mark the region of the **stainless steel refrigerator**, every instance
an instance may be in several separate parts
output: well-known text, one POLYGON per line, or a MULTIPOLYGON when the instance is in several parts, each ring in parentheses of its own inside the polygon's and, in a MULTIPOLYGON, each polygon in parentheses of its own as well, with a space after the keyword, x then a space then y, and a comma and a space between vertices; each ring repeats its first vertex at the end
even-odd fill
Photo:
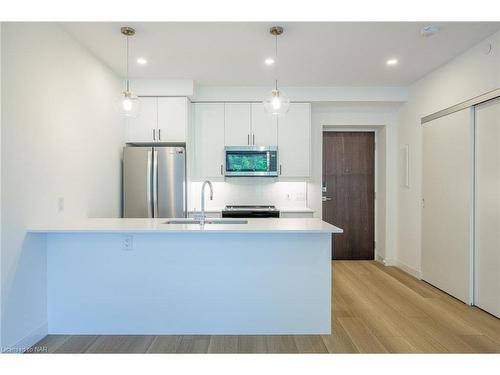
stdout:
POLYGON ((187 205, 186 198, 186 160, 184 147, 144 147, 128 146, 124 148, 123 157, 123 216, 127 218, 157 218, 186 217, 186 209, 187 205))

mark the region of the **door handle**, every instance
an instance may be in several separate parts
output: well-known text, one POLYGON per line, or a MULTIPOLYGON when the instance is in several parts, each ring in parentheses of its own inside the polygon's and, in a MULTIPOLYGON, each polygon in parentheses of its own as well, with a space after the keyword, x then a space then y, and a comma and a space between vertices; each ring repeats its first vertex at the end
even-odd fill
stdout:
POLYGON ((222 176, 223 174, 223 164, 221 164, 220 167, 220 172, 222 176))
POLYGON ((250 145, 250 134, 247 134, 247 144, 250 145))
POLYGON ((156 218, 158 217, 158 151, 154 150, 153 153, 153 184, 152 182, 153 188, 153 217, 156 218))
POLYGON ((253 134, 252 137, 253 141, 252 144, 255 145, 255 134, 253 134))
POLYGON ((156 131, 157 130, 153 129, 153 139, 155 142, 156 138, 156 131))
POLYGON ((330 201, 333 199, 330 197, 322 196, 322 200, 323 202, 330 201))
POLYGON ((280 163, 279 170, 279 175, 282 175, 282 166, 280 163))
POLYGON ((161 142, 161 129, 158 129, 158 137, 161 142))

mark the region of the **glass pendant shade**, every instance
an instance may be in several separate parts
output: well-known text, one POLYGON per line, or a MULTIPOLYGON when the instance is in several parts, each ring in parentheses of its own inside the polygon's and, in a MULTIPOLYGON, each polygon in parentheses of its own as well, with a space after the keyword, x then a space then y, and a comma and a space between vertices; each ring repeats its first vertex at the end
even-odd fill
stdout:
POLYGON ((121 33, 126 37, 126 87, 125 91, 123 91, 117 104, 117 108, 120 114, 125 117, 134 118, 139 116, 140 110, 140 99, 130 91, 129 70, 129 37, 134 36, 135 34, 135 29, 127 26, 120 29, 121 33))
POLYGON ((133 94, 129 91, 124 91, 118 103, 118 109, 122 116, 127 117, 131 117, 133 118, 138 116, 140 112, 140 101, 138 97, 133 94))
POLYGON ((267 112, 279 116, 284 114, 288 111, 290 103, 290 99, 281 91, 277 89, 271 91, 270 95, 264 100, 264 107, 267 112))

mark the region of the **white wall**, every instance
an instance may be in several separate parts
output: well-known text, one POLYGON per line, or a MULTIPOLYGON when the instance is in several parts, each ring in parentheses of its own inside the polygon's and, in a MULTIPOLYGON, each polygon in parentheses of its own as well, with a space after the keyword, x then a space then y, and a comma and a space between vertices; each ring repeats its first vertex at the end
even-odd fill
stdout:
POLYGON ((409 101, 401 107, 398 116, 398 145, 409 144, 410 148, 410 188, 398 187, 398 219, 397 264, 404 269, 418 275, 421 270, 421 195, 422 173, 422 136, 420 120, 425 116, 500 87, 500 33, 496 33, 440 68, 432 72, 409 87, 409 101), (485 53, 491 43, 492 49, 489 55, 485 53))
POLYGON ((27 235, 25 229, 29 223, 44 222, 57 219, 69 220, 87 216, 119 216, 120 198, 120 159, 124 136, 124 121, 119 117, 114 105, 122 88, 121 80, 58 26, 53 23, 9 23, 2 26, 2 113, 1 162, 2 200, 1 215, 4 219, 2 226, 2 347, 31 345, 47 332, 46 289, 46 263, 45 240, 44 235, 27 235), (58 198, 64 198, 65 206, 64 211, 58 212, 58 198))
MULTIPOLYGON (((249 204, 262 205, 274 205, 281 209, 302 209, 306 208, 307 184, 305 180, 301 181, 277 181, 271 178, 227 178, 225 182, 213 182, 214 193, 212 201, 208 200, 208 192, 205 202, 207 210, 219 211, 227 205, 249 204)), ((188 191, 188 209, 193 211, 200 210, 201 190, 202 182, 191 182, 188 191)))
MULTIPOLYGON (((282 87, 283 92, 287 94, 291 101, 306 102, 402 102, 407 101, 407 89, 404 87, 282 87)), ((203 86, 199 85, 195 87, 194 101, 262 101, 269 93, 273 86, 273 82, 267 87, 229 87, 203 86)))
POLYGON ((325 103, 312 105, 312 171, 311 178, 308 184, 308 194, 307 198, 308 206, 315 211, 316 217, 322 218, 321 186, 322 178, 322 135, 323 127, 336 128, 352 128, 373 129, 377 131, 376 160, 377 164, 376 177, 376 228, 375 239, 377 243, 375 254, 378 259, 384 259, 388 264, 392 264, 396 253, 397 224, 396 215, 396 198, 395 194, 397 181, 396 166, 396 137, 397 133, 396 122, 396 116, 399 103, 325 103))

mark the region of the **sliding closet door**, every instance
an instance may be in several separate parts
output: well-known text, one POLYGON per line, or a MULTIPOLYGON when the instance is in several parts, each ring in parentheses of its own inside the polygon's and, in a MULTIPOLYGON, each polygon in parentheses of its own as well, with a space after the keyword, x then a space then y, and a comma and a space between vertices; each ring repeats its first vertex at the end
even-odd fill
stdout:
POLYGON ((474 260, 475 268, 474 276, 475 280, 475 289, 474 304, 500 318, 500 98, 478 105, 476 110, 476 209, 475 256, 474 260))
POLYGON ((465 302, 470 303, 470 267, 472 191, 472 109, 468 108, 423 124, 423 187, 422 234, 422 276, 424 280, 465 302))

